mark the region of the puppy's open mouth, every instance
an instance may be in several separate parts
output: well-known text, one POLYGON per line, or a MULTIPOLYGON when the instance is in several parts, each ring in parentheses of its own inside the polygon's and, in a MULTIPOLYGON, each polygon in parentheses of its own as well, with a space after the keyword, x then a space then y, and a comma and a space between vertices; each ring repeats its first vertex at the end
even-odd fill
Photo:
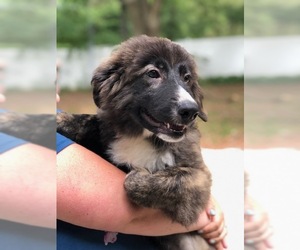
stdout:
POLYGON ((179 124, 175 124, 164 122, 162 122, 153 117, 147 110, 143 109, 141 109, 140 113, 142 118, 150 128, 147 129, 149 129, 156 133, 157 132, 169 135, 177 136, 181 136, 185 133, 186 127, 186 125, 179 124), (158 131, 153 131, 153 130, 157 130, 158 131))

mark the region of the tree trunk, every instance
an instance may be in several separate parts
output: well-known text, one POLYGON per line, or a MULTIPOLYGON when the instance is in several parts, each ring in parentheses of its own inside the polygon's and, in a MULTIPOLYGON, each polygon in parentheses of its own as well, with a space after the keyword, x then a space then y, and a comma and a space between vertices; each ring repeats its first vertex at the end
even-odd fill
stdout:
POLYGON ((161 0, 154 0, 150 2, 149 0, 120 0, 123 7, 122 10, 126 12, 127 19, 134 35, 145 34, 152 36, 158 36, 160 32, 160 14, 161 0))

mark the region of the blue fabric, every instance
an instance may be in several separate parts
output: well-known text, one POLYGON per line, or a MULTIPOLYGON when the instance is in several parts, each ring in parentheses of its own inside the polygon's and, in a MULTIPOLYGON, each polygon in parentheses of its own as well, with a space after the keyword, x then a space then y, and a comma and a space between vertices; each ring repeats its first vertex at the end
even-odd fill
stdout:
POLYGON ((56 133, 56 145, 57 153, 61 152, 63 149, 74 143, 73 141, 66 137, 58 133, 56 133))
MULTIPOLYGON (((22 139, 0 132, 0 153, 3 153, 11 149, 29 142, 22 139)), ((0 113, 5 113, 9 111, 2 109, 1 110, 0 108, 0 113)))
POLYGON ((8 112, 8 111, 4 109, 0 109, 0 113, 3 113, 8 112))
POLYGON ((11 149, 24 144, 29 142, 22 139, 0 132, 0 153, 3 153, 11 149))
POLYGON ((51 229, 31 226, 12 222, 0 220, 0 249, 3 250, 56 250, 56 229, 51 229))
POLYGON ((114 243, 110 243, 107 245, 104 244, 104 236, 105 232, 96 230, 89 229, 73 225, 62 221, 57 221, 57 250, 121 250, 153 250, 157 249, 153 243, 150 237, 137 236, 133 235, 117 234, 117 241, 114 243))

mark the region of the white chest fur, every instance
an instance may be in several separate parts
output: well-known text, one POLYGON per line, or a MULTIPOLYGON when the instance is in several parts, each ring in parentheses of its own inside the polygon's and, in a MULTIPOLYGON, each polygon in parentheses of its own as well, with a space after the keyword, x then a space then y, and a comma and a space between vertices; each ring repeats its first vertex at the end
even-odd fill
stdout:
POLYGON ((112 160, 117 164, 128 164, 134 167, 140 167, 148 169, 151 173, 157 170, 164 169, 166 165, 170 166, 174 166, 174 157, 171 152, 167 151, 163 152, 158 152, 158 150, 153 146, 151 142, 146 139, 146 138, 141 136, 134 138, 125 137, 118 139, 111 143, 110 148, 108 152, 112 160))

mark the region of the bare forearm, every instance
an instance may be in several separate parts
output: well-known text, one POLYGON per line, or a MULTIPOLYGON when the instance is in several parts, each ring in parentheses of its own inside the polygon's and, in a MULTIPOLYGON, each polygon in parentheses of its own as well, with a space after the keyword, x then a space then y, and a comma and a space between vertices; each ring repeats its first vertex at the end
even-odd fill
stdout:
POLYGON ((0 214, 0 218, 3 219, 31 225, 54 228, 55 226, 56 204, 56 169, 55 152, 51 150, 32 144, 24 144, 0 155, 0 214))
POLYGON ((125 226, 123 230, 122 228, 118 231, 120 232, 132 234, 136 234, 150 236, 160 236, 191 231, 199 230, 207 224, 209 223, 209 219, 205 213, 200 214, 197 223, 192 225, 187 228, 178 223, 174 222, 159 210, 152 210, 145 208, 141 208, 141 214, 145 214, 138 216, 138 215, 125 226))
MULTIPOLYGON (((57 160, 58 166, 58 218, 71 223, 85 227, 108 231, 114 231, 132 234, 147 235, 151 236, 171 234, 188 231, 185 227, 177 223, 174 223, 159 210, 138 207, 133 205, 128 199, 125 191, 123 185, 125 178, 125 174, 110 164, 91 152, 81 154, 81 146, 75 144, 70 146, 58 154, 57 160)), ((201 223, 191 226, 190 230, 194 230, 199 229, 200 225, 205 225, 209 222, 205 212, 201 218, 201 223)))

